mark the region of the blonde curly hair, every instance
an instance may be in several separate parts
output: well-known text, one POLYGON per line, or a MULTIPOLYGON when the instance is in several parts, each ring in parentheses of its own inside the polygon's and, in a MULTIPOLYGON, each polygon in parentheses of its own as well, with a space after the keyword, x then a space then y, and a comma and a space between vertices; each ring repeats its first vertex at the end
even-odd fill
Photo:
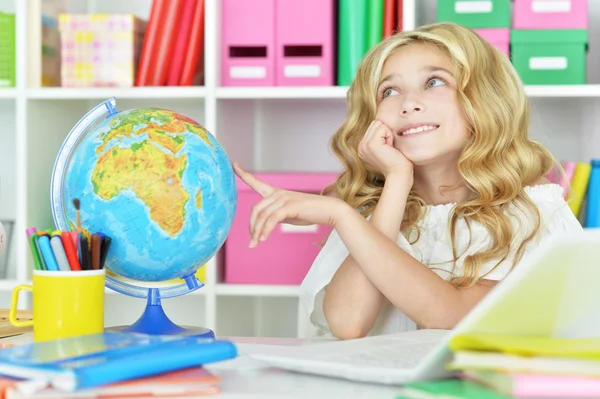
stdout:
MULTIPOLYGON (((330 143, 333 152, 343 164, 344 170, 332 185, 324 191, 335 195, 360 211, 365 217, 371 214, 380 197, 384 180, 383 176, 367 170, 357 153, 359 143, 376 114, 377 104, 376 94, 383 66, 388 57, 401 47, 416 43, 432 45, 444 52, 450 59, 457 82, 458 98, 472 134, 458 162, 458 170, 467 187, 474 193, 473 198, 452 208, 449 225, 453 251, 454 273, 458 256, 455 240, 457 221, 463 217, 468 226, 471 222, 481 223, 490 234, 492 243, 489 249, 464 258, 462 273, 451 280, 456 287, 470 287, 486 276, 480 276, 480 266, 487 262, 497 261, 496 266, 508 258, 511 253, 516 232, 507 211, 510 204, 531 215, 534 227, 517 246, 513 260, 513 266, 521 258, 526 246, 540 230, 540 213, 525 192, 524 187, 533 184, 548 173, 558 164, 550 152, 528 136, 530 106, 519 77, 508 58, 470 29, 451 23, 437 23, 420 27, 416 30, 398 33, 384 40, 368 52, 357 69, 356 77, 348 92, 348 111, 344 122, 333 136, 330 143)), ((424 214, 427 204, 412 191, 409 196, 400 230, 407 238, 415 227, 424 214)))

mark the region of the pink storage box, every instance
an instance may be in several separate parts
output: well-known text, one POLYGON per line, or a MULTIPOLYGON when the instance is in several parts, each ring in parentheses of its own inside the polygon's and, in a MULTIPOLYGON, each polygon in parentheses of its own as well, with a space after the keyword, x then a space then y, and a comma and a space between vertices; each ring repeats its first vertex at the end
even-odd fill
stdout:
POLYGON ((513 29, 588 29, 588 0, 514 0, 513 17, 513 29))
POLYGON ((221 63, 221 86, 273 86, 275 82, 275 27, 274 23, 275 13, 275 0, 222 0, 221 63))
MULTIPOLYGON (((330 226, 296 226, 284 224, 278 225, 265 242, 260 242, 256 248, 250 248, 249 221, 252 207, 262 198, 238 178, 237 182, 238 192, 238 203, 235 217, 229 234, 224 246, 224 279, 225 283, 300 285, 320 250, 320 246, 331 230, 330 226)), ((335 181, 337 175, 329 173, 312 173, 292 174, 285 173, 281 174, 256 174, 256 177, 276 187, 310 193, 320 193, 326 186, 335 181)))
POLYGON ((304 0, 300 1, 276 0, 276 63, 276 86, 330 86, 334 84, 334 57, 333 52, 334 30, 334 0, 304 0))
POLYGON ((510 33, 510 28, 490 28, 488 29, 474 29, 474 31, 480 35, 484 39, 492 44, 508 57, 509 55, 510 33))

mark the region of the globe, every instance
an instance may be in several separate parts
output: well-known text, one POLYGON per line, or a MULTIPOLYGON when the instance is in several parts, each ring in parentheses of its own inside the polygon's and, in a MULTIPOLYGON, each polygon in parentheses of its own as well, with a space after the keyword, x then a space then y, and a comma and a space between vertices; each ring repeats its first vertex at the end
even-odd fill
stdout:
POLYGON ((212 134, 197 122, 172 110, 157 108, 143 108, 120 111, 116 110, 116 100, 112 98, 98 105, 82 118, 66 137, 55 162, 51 186, 51 206, 55 224, 59 230, 75 231, 80 223, 82 230, 91 233, 99 232, 111 238, 111 244, 104 264, 107 287, 126 295, 147 298, 146 311, 138 321, 128 328, 132 331, 161 334, 177 333, 215 335, 211 330, 185 328, 174 325, 163 312, 160 300, 189 293, 203 286, 195 274, 223 245, 232 225, 237 203, 237 192, 234 172, 227 154, 212 134))

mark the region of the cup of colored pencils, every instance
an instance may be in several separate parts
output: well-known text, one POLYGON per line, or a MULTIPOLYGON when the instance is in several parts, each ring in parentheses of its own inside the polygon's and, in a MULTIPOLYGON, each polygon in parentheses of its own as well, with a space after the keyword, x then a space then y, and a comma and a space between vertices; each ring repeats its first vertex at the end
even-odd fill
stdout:
POLYGON ((81 231, 40 230, 35 227, 31 227, 26 230, 36 270, 65 271, 94 270, 103 269, 111 242, 111 238, 101 233, 92 233, 81 231))

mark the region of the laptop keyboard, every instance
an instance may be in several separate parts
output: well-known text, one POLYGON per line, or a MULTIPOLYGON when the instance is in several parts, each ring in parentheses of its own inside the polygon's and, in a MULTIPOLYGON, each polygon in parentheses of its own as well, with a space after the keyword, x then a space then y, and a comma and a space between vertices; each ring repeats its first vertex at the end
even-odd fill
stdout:
POLYGON ((396 345, 388 341, 384 345, 380 345, 367 347, 361 350, 352 351, 351 353, 329 352, 325 352, 315 355, 315 359, 356 365, 361 366, 367 365, 379 367, 404 369, 405 368, 414 368, 439 342, 409 343, 399 341, 396 345))

